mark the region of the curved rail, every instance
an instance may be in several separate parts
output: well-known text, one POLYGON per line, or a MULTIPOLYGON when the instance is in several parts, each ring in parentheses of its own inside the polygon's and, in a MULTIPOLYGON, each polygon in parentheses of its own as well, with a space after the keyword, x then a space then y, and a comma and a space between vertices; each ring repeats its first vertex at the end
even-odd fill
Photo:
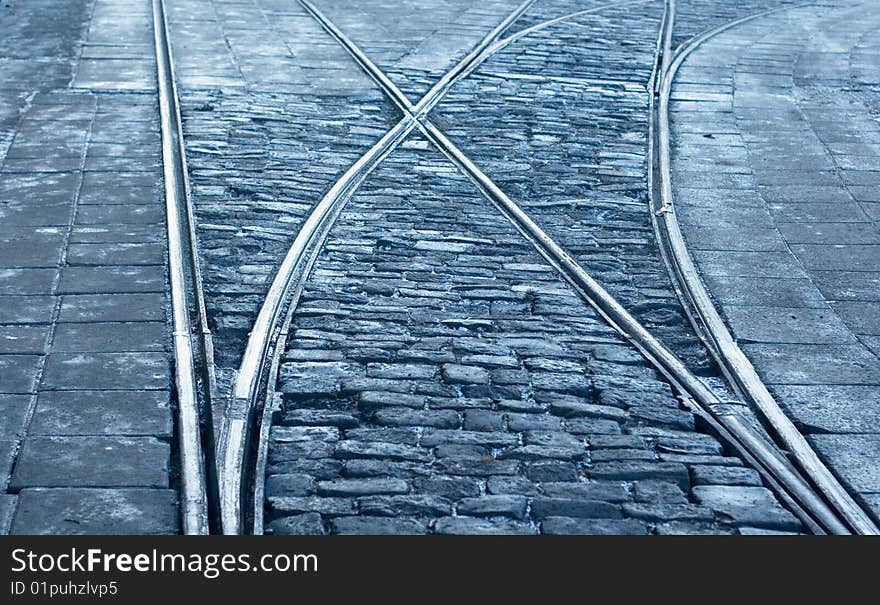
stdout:
POLYGON ((188 193, 189 189, 181 124, 166 17, 163 0, 152 0, 155 51, 157 62, 168 247, 177 405, 177 423, 181 484, 181 512, 183 533, 201 535, 209 533, 209 506, 210 464, 206 464, 205 451, 211 451, 210 393, 213 382, 211 337, 207 325, 197 254, 193 215, 188 193), (197 347, 193 346, 192 313, 196 314, 198 327, 197 347), (200 405, 205 411, 204 434, 200 405), (203 449, 203 437, 209 444, 203 449))
MULTIPOLYGON (((761 415, 775 436, 824 495, 851 530, 861 534, 877 534, 879 529, 819 458, 803 436, 781 409, 757 373, 754 367, 736 343, 716 309, 688 251, 675 213, 671 181, 669 102, 672 83, 679 67, 690 54, 708 40, 736 26, 781 10, 788 10, 812 4, 807 3, 762 12, 733 21, 698 35, 676 51, 673 57, 668 58, 669 42, 664 43, 663 61, 655 80, 657 100, 653 127, 656 138, 651 140, 657 148, 655 161, 651 165, 653 186, 659 190, 653 204, 654 222, 665 260, 676 285, 676 290, 698 333, 732 385, 761 415)), ((822 523, 833 531, 828 519, 822 523)), ((671 36, 671 19, 668 32, 667 41, 671 36)))

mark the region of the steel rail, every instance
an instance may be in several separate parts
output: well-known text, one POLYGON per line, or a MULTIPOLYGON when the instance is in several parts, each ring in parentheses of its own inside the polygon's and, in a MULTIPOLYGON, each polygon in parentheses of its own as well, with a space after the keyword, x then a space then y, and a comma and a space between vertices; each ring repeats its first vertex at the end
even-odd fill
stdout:
MULTIPOLYGON (((659 229, 658 218, 662 213, 654 205, 659 196, 656 189, 655 168, 656 105, 659 94, 660 75, 666 72, 672 57, 672 41, 676 9, 675 0, 665 0, 663 15, 655 49, 655 60, 647 87, 649 102, 648 139, 647 156, 649 169, 647 179, 650 202, 649 207, 652 226, 660 244, 658 248, 661 257, 671 277, 670 283, 680 301, 697 338, 706 349, 711 351, 695 312, 687 303, 679 282, 675 277, 670 258, 659 229)), ((733 446, 741 457, 758 471, 765 483, 777 496, 804 524, 812 534, 826 534, 825 530, 804 507, 792 497, 782 484, 777 481, 773 474, 756 459, 743 447, 716 421, 694 405, 690 407, 725 441, 733 446)))
MULTIPOLYGON (((198 270, 192 209, 189 199, 180 117, 166 17, 163 0, 152 0, 154 39, 157 64, 167 231, 177 406, 177 427, 180 465, 182 530, 185 534, 202 535, 210 533, 208 484, 200 409, 200 400, 206 409, 210 409, 210 333, 205 322, 204 303, 198 270), (191 311, 197 314, 202 349, 203 387, 201 395, 197 376, 191 319, 191 311)), ((213 428, 209 425, 206 432, 211 433, 213 428)))
MULTIPOLYGON (((666 253, 668 267, 678 285, 676 290, 684 305, 696 315, 694 324, 702 339, 732 385, 757 411, 794 460, 830 503, 853 532, 875 536, 880 530, 822 461, 800 432, 779 406, 750 361, 737 344, 718 312, 688 250, 676 216, 671 181, 669 105, 672 84, 678 69, 689 55, 707 41, 732 28, 772 13, 809 6, 812 2, 766 11, 735 20, 696 36, 678 49, 671 60, 660 71, 657 82, 656 143, 657 147, 656 174, 652 177, 660 190, 654 202, 655 226, 666 253)), ((826 527, 832 521, 826 519, 826 527)), ((841 534, 849 531, 834 531, 841 534)))
POLYGON ((273 337, 280 329, 280 320, 292 287, 307 276, 312 257, 317 254, 329 227, 341 211, 347 198, 391 150, 395 144, 403 140, 416 126, 411 120, 401 120, 344 174, 315 207, 300 229, 292 245, 278 269, 249 335, 244 356, 236 376, 232 396, 225 410, 218 448, 218 458, 220 482, 220 504, 222 531, 226 534, 242 534, 245 521, 242 516, 247 487, 244 480, 250 446, 249 439, 253 415, 261 387, 261 378, 265 377, 271 360, 270 349, 273 337))
MULTIPOLYGON (((669 379, 681 394, 692 399, 705 415, 736 440, 738 449, 744 449, 800 504, 817 517, 823 527, 832 533, 848 533, 847 529, 782 453, 749 423, 747 419, 734 411, 726 400, 720 397, 697 376, 669 349, 646 329, 566 252, 435 126, 423 115, 413 115, 405 95, 386 77, 380 77, 377 68, 353 42, 341 34, 336 38, 398 107, 418 121, 419 128, 432 143, 458 167, 514 226, 529 240, 540 254, 569 282, 588 304, 669 379)), ((815 524, 808 524, 815 530, 815 524)))

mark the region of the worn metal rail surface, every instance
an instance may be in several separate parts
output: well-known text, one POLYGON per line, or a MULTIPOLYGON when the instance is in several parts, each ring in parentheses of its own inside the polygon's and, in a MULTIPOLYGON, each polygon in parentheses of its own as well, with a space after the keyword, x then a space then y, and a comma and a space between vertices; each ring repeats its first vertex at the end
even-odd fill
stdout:
POLYGON ((153 0, 152 6, 155 49, 157 62, 169 272, 173 334, 174 373, 176 386, 178 455, 180 470, 180 502, 182 529, 185 534, 203 535, 211 532, 211 511, 216 484, 211 458, 213 451, 211 404, 213 377, 212 339, 208 327, 200 273, 193 213, 189 195, 189 187, 179 107, 166 17, 163 0, 153 0))

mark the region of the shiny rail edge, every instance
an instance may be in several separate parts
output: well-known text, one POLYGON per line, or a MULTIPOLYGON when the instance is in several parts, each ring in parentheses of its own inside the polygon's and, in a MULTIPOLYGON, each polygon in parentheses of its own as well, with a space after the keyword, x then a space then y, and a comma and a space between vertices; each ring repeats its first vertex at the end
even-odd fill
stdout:
POLYGON ((688 55, 708 40, 736 26, 781 10, 790 10, 814 4, 804 3, 762 12, 732 21, 693 38, 669 56, 672 20, 663 47, 663 60, 654 81, 656 97, 656 162, 650 163, 651 180, 660 192, 654 199, 652 209, 655 229, 665 249, 664 256, 678 294, 698 333, 732 385, 759 413, 795 461, 832 505, 837 514, 820 508, 813 511, 828 530, 837 533, 879 534, 880 530, 820 459, 804 437, 782 410, 758 375, 754 367, 736 343, 716 309, 687 248, 675 213, 671 182, 671 162, 669 139, 669 99, 675 74, 688 55), (833 528, 842 521, 836 519, 838 514, 845 523, 844 532, 833 528))
MULTIPOLYGON (((199 280, 196 270, 192 214, 187 194, 185 167, 183 163, 180 116, 177 101, 166 17, 163 0, 152 0, 154 38, 157 63, 168 246, 177 406, 177 423, 181 488, 181 513, 183 534, 204 535, 210 533, 207 473, 202 440, 200 402, 206 399, 200 393, 193 343, 192 327, 190 314, 193 307, 202 320, 203 300, 192 301, 189 283, 198 284, 199 280)), ((206 357, 211 356, 209 348, 202 353, 206 357)))

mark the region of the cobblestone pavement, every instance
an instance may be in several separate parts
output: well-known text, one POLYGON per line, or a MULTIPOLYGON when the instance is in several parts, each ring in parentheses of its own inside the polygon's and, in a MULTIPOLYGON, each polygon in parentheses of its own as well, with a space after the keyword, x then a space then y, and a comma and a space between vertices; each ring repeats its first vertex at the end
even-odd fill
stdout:
POLYGON ((164 296, 164 214, 160 196, 159 142, 149 1, 99 0, 95 2, 5 2, 0 9, 1 67, 4 83, 0 137, 0 346, 0 443, 3 488, 0 530, 16 533, 166 533, 178 531, 176 492, 172 488, 170 381, 164 296))
POLYGON ((267 484, 269 531, 276 533, 649 533, 798 530, 798 520, 781 508, 753 471, 727 455, 715 438, 695 432, 693 415, 682 410, 667 384, 569 289, 521 236, 488 205, 445 159, 416 137, 368 180, 339 219, 296 312, 280 378, 285 407, 272 428, 267 484))
POLYGON ((691 56, 679 72, 673 91, 674 182, 680 219, 692 254, 741 346, 777 398, 846 485, 880 515, 880 473, 875 462, 880 452, 880 197, 880 123, 876 106, 880 87, 880 11, 874 2, 837 2, 821 7, 792 9, 736 27, 710 41, 691 56), (707 182, 706 174, 721 174, 714 182, 707 182))

